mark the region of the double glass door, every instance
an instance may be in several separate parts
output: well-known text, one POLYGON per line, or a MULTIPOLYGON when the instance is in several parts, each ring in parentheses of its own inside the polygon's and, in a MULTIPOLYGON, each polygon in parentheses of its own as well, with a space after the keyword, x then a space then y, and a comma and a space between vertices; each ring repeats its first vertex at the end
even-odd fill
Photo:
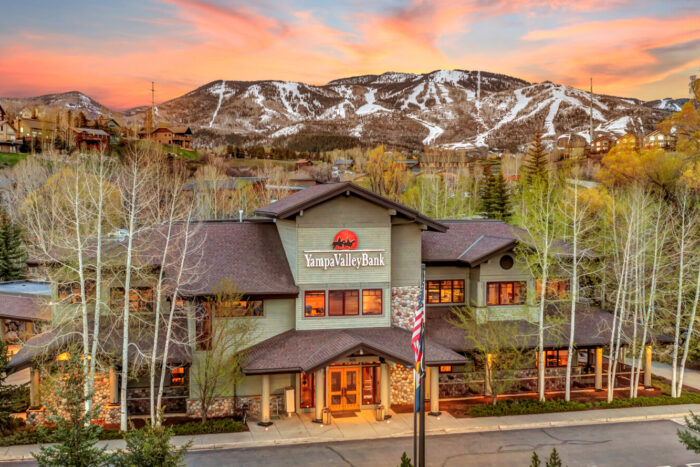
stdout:
POLYGON ((360 402, 360 387, 359 383, 360 377, 360 369, 357 367, 343 367, 333 368, 329 368, 329 380, 328 391, 330 403, 330 409, 333 411, 338 411, 359 410, 360 402))

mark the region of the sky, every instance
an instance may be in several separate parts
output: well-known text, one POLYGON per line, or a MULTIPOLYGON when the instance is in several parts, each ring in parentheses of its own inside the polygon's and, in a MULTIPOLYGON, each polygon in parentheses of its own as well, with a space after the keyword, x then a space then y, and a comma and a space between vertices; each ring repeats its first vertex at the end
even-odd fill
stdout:
POLYGON ((156 81, 156 102, 164 102, 214 80, 289 80, 320 84, 343 77, 392 71, 422 73, 440 69, 482 70, 509 75, 536 82, 545 80, 586 89, 592 75, 596 93, 646 99, 688 96, 689 74, 700 74, 700 0, 371 0, 243 0, 125 0, 105 2, 94 0, 1 0, 0 33, 0 96, 19 97, 78 90, 117 110, 150 103, 150 81, 156 81))

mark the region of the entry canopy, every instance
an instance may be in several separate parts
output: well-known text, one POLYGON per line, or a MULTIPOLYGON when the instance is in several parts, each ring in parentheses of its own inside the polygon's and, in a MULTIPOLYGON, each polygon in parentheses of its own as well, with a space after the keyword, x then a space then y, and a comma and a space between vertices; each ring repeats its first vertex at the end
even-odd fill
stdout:
POLYGON ((312 186, 303 190, 285 197, 280 200, 263 207, 255 211, 257 215, 271 218, 286 219, 294 216, 305 210, 342 195, 354 196, 383 207, 394 210, 398 215, 425 225, 432 231, 443 232, 447 231, 447 226, 424 215, 413 209, 376 194, 371 191, 349 182, 339 182, 312 186))
MULTIPOLYGON (((375 328, 304 330, 291 330, 256 344, 248 352, 248 358, 243 367, 245 374, 254 374, 300 372, 312 372, 324 367, 331 363, 361 351, 367 355, 375 355, 409 367, 413 366, 413 354, 410 346, 411 332, 402 328, 394 327, 388 328, 375 328)), ((465 363, 465 357, 454 351, 426 337, 426 364, 430 366, 443 365, 460 365, 465 363)))

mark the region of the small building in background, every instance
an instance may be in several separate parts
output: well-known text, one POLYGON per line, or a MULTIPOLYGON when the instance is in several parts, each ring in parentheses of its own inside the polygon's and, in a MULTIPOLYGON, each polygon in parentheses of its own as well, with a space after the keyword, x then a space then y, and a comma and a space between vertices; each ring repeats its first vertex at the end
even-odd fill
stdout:
POLYGON ((87 128, 73 128, 73 139, 76 147, 83 151, 105 151, 109 148, 110 136, 108 133, 103 130, 87 128))
POLYGON ((189 127, 177 127, 159 126, 149 135, 143 128, 139 133, 139 139, 145 139, 150 138, 160 144, 179 147, 185 149, 192 149, 193 145, 193 133, 189 127))
MULTIPOLYGON (((0 119, 0 152, 5 152, 14 153, 18 152, 21 144, 18 140, 16 131, 9 121, 4 120, 0 119)), ((1 107, 0 109, 0 114, 4 113, 3 112, 1 107)))
POLYGON ((628 150, 637 150, 639 147, 639 140, 636 135, 631 133, 627 133, 616 141, 615 145, 621 149, 628 150))
POLYGON ((19 281, 0 282, 0 338, 7 346, 8 352, 10 357, 17 353, 24 343, 33 336, 41 332, 41 328, 51 320, 51 309, 50 304, 51 290, 50 283, 44 282, 19 280, 19 281))
POLYGON ((601 136, 593 140, 590 150, 590 154, 606 154, 612 148, 615 143, 614 139, 606 135, 601 136))
POLYGON ((354 159, 339 159, 333 162, 333 170, 336 170, 340 172, 344 171, 352 167, 354 163, 354 159))
POLYGON ((674 150, 676 143, 676 136, 671 133, 662 132, 661 130, 656 130, 643 137, 643 141, 642 144, 645 149, 655 149, 674 150))
POLYGON ((298 170, 305 167, 309 167, 313 166, 313 162, 311 160, 304 158, 300 159, 298 159, 295 164, 296 168, 296 170, 298 170))

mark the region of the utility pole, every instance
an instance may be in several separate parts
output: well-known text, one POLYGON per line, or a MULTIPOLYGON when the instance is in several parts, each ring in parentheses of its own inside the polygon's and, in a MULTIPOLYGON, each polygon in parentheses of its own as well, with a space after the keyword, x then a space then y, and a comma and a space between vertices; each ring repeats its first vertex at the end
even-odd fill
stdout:
POLYGON ((593 87, 592 76, 590 79, 590 99, 589 122, 589 126, 590 124, 589 131, 589 144, 591 144, 592 146, 594 136, 593 129, 593 87))

